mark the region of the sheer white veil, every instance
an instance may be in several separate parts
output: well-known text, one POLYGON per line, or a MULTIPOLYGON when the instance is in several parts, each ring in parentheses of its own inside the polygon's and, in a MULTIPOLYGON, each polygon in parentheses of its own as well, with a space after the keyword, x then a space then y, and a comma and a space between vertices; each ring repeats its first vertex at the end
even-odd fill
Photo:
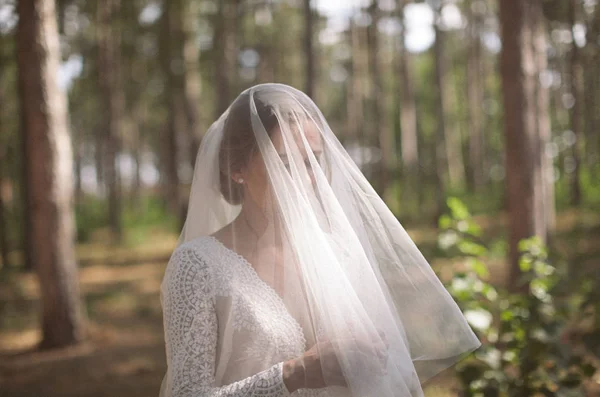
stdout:
MULTIPOLYGON (((277 293, 304 330, 308 347, 321 341, 345 341, 336 345, 336 358, 343 372, 349 396, 421 396, 421 383, 459 360, 480 345, 461 312, 415 244, 349 156, 312 100, 302 92, 283 84, 262 84, 246 89, 208 130, 201 144, 196 161, 187 216, 179 244, 228 230, 230 249, 247 258, 261 276, 277 293), (360 341, 380 342, 387 346, 387 358, 383 364, 376 351, 360 341), (241 221, 242 207, 251 205, 260 218, 241 221), (265 183, 262 190, 250 186, 262 177, 265 183), (249 228, 254 234, 242 233, 249 224, 261 226, 249 228)), ((323 376, 332 385, 337 383, 325 362, 323 376)), ((266 353, 264 367, 274 364, 273 357, 266 353)))

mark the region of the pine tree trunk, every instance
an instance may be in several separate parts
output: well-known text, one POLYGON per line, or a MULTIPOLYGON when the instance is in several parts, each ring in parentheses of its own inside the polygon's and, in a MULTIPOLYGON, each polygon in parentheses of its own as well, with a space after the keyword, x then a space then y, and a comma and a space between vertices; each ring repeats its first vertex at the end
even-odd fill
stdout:
POLYGON ((402 24, 399 40, 399 49, 397 53, 399 73, 401 83, 398 91, 400 94, 400 115, 401 137, 401 150, 403 167, 409 175, 414 172, 419 160, 418 152, 417 127, 417 117, 415 95, 413 84, 414 74, 411 56, 405 47, 406 33, 406 22, 404 14, 404 8, 407 0, 400 0, 399 5, 399 17, 402 24))
MULTIPOLYGON (((7 161, 6 157, 7 151, 4 145, 0 147, 0 258, 2 262, 2 266, 0 266, 0 273, 4 270, 6 270, 9 262, 8 256, 9 252, 7 229, 7 224, 5 215, 5 211, 6 206, 4 198, 4 191, 5 183, 8 184, 4 177, 5 171, 5 165, 7 161)), ((0 131, 2 127, 2 113, 0 109, 0 131)), ((0 93, 0 103, 2 100, 2 94, 0 93)), ((0 91, 3 89, 0 86, 0 91)))
POLYGON ((105 160, 104 165, 106 173, 106 183, 108 190, 108 200, 109 222, 115 243, 122 240, 121 203, 121 184, 117 162, 120 150, 122 121, 125 106, 120 71, 120 36, 116 22, 120 9, 120 0, 105 0, 98 3, 98 29, 99 71, 102 94, 102 102, 105 113, 104 119, 105 143, 105 160))
POLYGON ((583 102, 581 92, 581 77, 580 52, 576 42, 575 30, 577 21, 576 9, 578 0, 569 0, 569 19, 572 36, 572 41, 569 62, 570 92, 574 100, 572 108, 570 110, 570 119, 571 129, 575 137, 575 141, 571 148, 571 155, 574 167, 571 176, 571 204, 578 207, 581 203, 582 195, 580 180, 581 146, 583 140, 581 118, 581 111, 583 102))
POLYGON ((165 96, 168 112, 164 140, 166 167, 166 184, 167 202, 169 210, 172 214, 179 217, 183 211, 184 201, 180 191, 180 185, 179 170, 181 166, 189 165, 188 154, 189 142, 186 129, 184 78, 185 69, 183 49, 183 41, 184 33, 182 29, 183 5, 183 0, 165 0, 163 16, 163 71, 165 79, 165 96))
POLYGON ((102 132, 102 128, 94 128, 95 141, 94 148, 94 158, 96 174, 96 178, 98 193, 103 196, 106 190, 105 187, 105 162, 105 153, 104 144, 105 138, 102 132))
POLYGON ((217 57, 215 64, 216 69, 217 95, 217 104, 215 117, 217 118, 226 110, 233 98, 237 77, 237 38, 238 8, 239 0, 223 0, 219 2, 218 19, 216 23, 215 36, 215 49, 217 57))
POLYGON ((141 208, 142 188, 141 174, 142 150, 144 141, 142 132, 146 129, 147 125, 146 120, 146 110, 143 103, 138 102, 131 113, 131 130, 130 132, 132 136, 131 143, 131 155, 133 159, 134 165, 133 183, 132 184, 130 194, 130 203, 132 208, 137 209, 141 208))
MULTIPOLYGON (((449 144, 447 140, 446 118, 444 86, 446 73, 443 50, 444 51, 443 35, 439 27, 440 12, 439 8, 435 13, 435 20, 434 26, 435 34, 434 50, 435 68, 435 79, 437 88, 436 103, 436 119, 437 128, 435 146, 435 157, 436 161, 435 172, 435 188, 436 206, 435 223, 444 210, 445 175, 452 175, 450 164, 449 154, 447 148, 449 144)), ((452 176, 450 180, 452 183, 452 176)))
POLYGON ((434 25, 435 37, 434 50, 436 77, 436 84, 438 88, 438 93, 437 104, 438 108, 437 113, 440 133, 444 135, 445 155, 449 180, 449 184, 454 187, 461 186, 464 180, 464 164, 462 159, 461 142, 461 135, 456 127, 456 123, 449 117, 453 112, 455 95, 453 93, 453 88, 451 84, 451 76, 448 75, 448 69, 449 61, 446 55, 446 36, 440 27, 441 23, 441 10, 444 2, 440 2, 439 6, 435 11, 435 21, 434 25))
POLYGON ((199 60, 199 50, 195 40, 198 29, 196 25, 199 17, 198 5, 196 1, 187 0, 185 4, 184 23, 184 50, 185 67, 184 84, 186 107, 187 134, 191 140, 189 157, 191 169, 194 170, 196 155, 204 132, 201 117, 201 91, 202 91, 199 60))
MULTIPOLYGON (((8 151, 6 143, 0 137, 0 258, 2 262, 2 266, 0 268, 0 273, 4 270, 6 270, 8 265, 8 256, 9 252, 6 216, 6 206, 4 193, 5 191, 5 184, 8 185, 10 181, 5 179, 6 168, 8 161, 8 151)), ((4 90, 2 83, 2 73, 0 73, 0 103, 5 103, 4 101, 6 100, 4 90)), ((5 124, 5 113, 3 108, 0 108, 0 132, 2 132, 5 124)), ((0 54, 0 71, 3 70, 4 62, 2 54, 0 54)))
POLYGON ((361 44, 359 28, 350 20, 349 32, 352 58, 351 59, 351 68, 348 86, 348 108, 347 113, 349 141, 361 146, 364 144, 363 137, 364 124, 363 107, 363 91, 361 87, 361 79, 364 73, 360 59, 361 49, 361 44))
POLYGON ((478 191, 484 183, 483 178, 483 111, 482 106, 484 99, 484 89, 483 84, 485 77, 482 65, 482 48, 481 37, 483 21, 483 16, 476 6, 479 4, 471 0, 467 4, 468 32, 469 44, 467 67, 467 87, 469 110, 469 175, 468 182, 472 191, 478 191))
POLYGON ((305 23, 304 42, 305 64, 305 92, 309 97, 314 98, 315 71, 315 60, 313 44, 313 34, 314 30, 313 25, 313 14, 311 6, 311 0, 303 0, 304 8, 304 19, 305 23))
POLYGON ((368 30, 368 42, 369 68, 371 83, 372 117, 374 133, 377 134, 378 144, 382 154, 381 169, 378 182, 380 195, 389 187, 391 172, 396 169, 397 163, 396 152, 394 135, 386 118, 385 94, 382 82, 382 67, 378 28, 377 27, 380 19, 380 13, 378 4, 378 0, 372 0, 369 8, 369 12, 371 16, 371 23, 368 30))
POLYGON ((82 183, 83 149, 83 130, 79 122, 75 122, 71 124, 71 128, 74 162, 74 202, 76 206, 82 201, 83 193, 82 183))
POLYGON ((540 62, 536 62, 537 57, 542 56, 544 37, 542 6, 541 0, 526 0, 518 2, 511 0, 500 0, 500 17, 502 36, 501 68, 503 95, 507 185, 510 228, 509 234, 510 260, 511 265, 508 285, 515 290, 521 290, 518 282, 520 275, 518 242, 532 236, 538 236, 545 241, 547 234, 546 214, 547 208, 547 185, 544 181, 542 135, 539 127, 547 123, 543 118, 548 116, 547 111, 543 111, 538 107, 540 84, 540 62))
POLYGON ((550 95, 550 89, 541 83, 540 74, 548 69, 548 62, 546 53, 547 43, 544 17, 542 13, 536 14, 536 18, 533 22, 534 46, 535 65, 537 69, 536 94, 537 117, 534 118, 537 123, 537 129, 540 141, 539 145, 540 149, 540 173, 542 188, 542 195, 543 209, 541 210, 544 220, 544 231, 548 240, 551 232, 554 231, 556 224, 556 209, 555 205, 554 180, 555 179, 553 158, 550 153, 545 149, 549 147, 551 140, 550 95))
POLYGON ((67 120, 66 99, 56 82, 60 53, 54 0, 21 0, 17 7, 19 18, 17 33, 19 84, 24 142, 24 156, 26 164, 27 204, 30 254, 39 280, 42 310, 42 348, 51 348, 69 345, 79 342, 84 336, 84 320, 79 292, 77 270, 74 248, 74 237, 72 154, 67 120))
POLYGON ((584 72, 584 107, 585 117, 586 153, 587 165, 592 171, 592 178, 597 177, 596 171, 598 162, 600 161, 600 136, 599 138, 600 118, 599 113, 597 110, 600 106, 598 99, 600 95, 600 79, 598 75, 598 62, 600 62, 600 50, 595 42, 600 32, 600 5, 596 5, 595 11, 588 21, 586 18, 586 38, 584 72))

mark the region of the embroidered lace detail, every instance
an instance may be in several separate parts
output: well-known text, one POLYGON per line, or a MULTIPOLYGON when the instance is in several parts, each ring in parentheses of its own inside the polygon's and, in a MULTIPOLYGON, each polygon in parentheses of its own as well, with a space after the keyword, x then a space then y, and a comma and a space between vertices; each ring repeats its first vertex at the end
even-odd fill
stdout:
MULTIPOLYGON (((254 396, 281 397, 290 395, 282 379, 282 361, 261 372, 225 386, 215 386, 216 357, 217 343, 219 336, 216 302, 217 297, 232 297, 233 330, 240 332, 249 332, 253 338, 240 346, 245 360, 263 359, 265 351, 271 352, 273 356, 287 359, 296 357, 304 352, 306 341, 300 325, 289 313, 279 295, 262 280, 247 261, 212 238, 203 238, 184 244, 175 251, 170 261, 163 284, 164 321, 170 379, 171 397, 229 397, 254 396), (218 262, 218 266, 210 266, 214 262, 218 262)), ((302 389, 293 395, 306 395, 307 389, 302 389)))
MULTIPOLYGON (((261 300, 265 300, 265 295, 261 293, 257 294, 257 291, 265 290, 269 301, 269 306, 281 315, 281 319, 285 321, 295 329, 294 336, 297 341, 299 337, 299 347, 303 353, 305 349, 306 341, 302 327, 289 313, 286 308, 284 303, 278 293, 269 285, 263 281, 249 262, 244 257, 224 246, 219 240, 211 236, 207 238, 213 242, 222 250, 227 254, 234 258, 234 263, 242 264, 243 270, 241 273, 246 275, 244 281, 249 281, 242 285, 243 292, 258 296, 261 300), (256 285, 263 287, 257 290, 256 285)), ((248 314, 252 311, 246 310, 241 303, 237 308, 236 313, 236 317, 234 317, 234 325, 239 329, 244 328, 242 324, 252 323, 251 319, 248 319, 248 314)), ((250 325, 249 329, 252 329, 252 325, 250 325)), ((226 294, 223 290, 221 291, 226 294)))

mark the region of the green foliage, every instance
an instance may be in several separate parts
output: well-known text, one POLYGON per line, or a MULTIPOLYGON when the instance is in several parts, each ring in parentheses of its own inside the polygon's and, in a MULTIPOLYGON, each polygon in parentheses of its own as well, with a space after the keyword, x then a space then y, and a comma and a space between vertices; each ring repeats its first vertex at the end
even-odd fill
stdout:
MULTIPOLYGON (((123 208, 123 226, 126 231, 125 243, 129 245, 135 245, 145 239, 149 234, 158 229, 176 232, 177 226, 177 220, 166 211, 165 207, 158 197, 147 196, 140 199, 138 203, 128 205, 123 208)), ((94 197, 85 197, 76 207, 76 214, 77 236, 79 242, 87 242, 91 240, 94 232, 108 228, 108 211, 107 202, 102 199, 94 197)))
POLYGON ((464 388, 464 396, 531 396, 535 395, 552 396, 583 396, 582 381, 593 375, 596 369, 585 354, 578 351, 568 338, 570 327, 578 320, 577 313, 596 302, 591 295, 595 289, 583 286, 578 290, 566 295, 561 271, 550 263, 546 249, 538 238, 528 239, 520 242, 522 276, 520 280, 524 293, 517 294, 495 288, 487 281, 488 275, 487 268, 482 259, 489 251, 480 240, 481 230, 473 221, 466 206, 453 197, 447 202, 450 213, 440 218, 441 233, 439 239, 440 246, 466 258, 464 271, 456 275, 449 286, 449 290, 465 314, 467 319, 482 341, 482 347, 469 358, 457 365, 458 376, 464 388))
POLYGON ((106 201, 96 197, 87 197, 77 204, 75 208, 76 224, 77 238, 79 242, 86 242, 90 240, 93 231, 102 227, 106 227, 108 224, 108 218, 107 213, 108 209, 106 201))
POLYGON ((127 232, 125 243, 129 245, 135 245, 143 241, 156 230, 167 230, 174 233, 178 232, 179 225, 176 218, 167 211, 161 200, 156 197, 144 197, 135 205, 127 208, 123 215, 124 228, 127 232))

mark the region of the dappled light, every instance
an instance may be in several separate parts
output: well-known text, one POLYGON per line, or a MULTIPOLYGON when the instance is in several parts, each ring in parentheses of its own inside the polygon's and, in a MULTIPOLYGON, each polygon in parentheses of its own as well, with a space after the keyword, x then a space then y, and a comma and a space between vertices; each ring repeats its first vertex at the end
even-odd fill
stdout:
MULTIPOLYGON (((319 227, 359 243, 340 247, 345 254, 355 252, 339 268, 373 260, 378 277, 388 277, 390 295, 405 297, 418 289, 409 277, 428 274, 418 268, 393 281, 385 266, 402 267, 419 256, 411 243, 399 244, 398 220, 440 281, 481 346, 421 386, 427 397, 584 397, 600 395, 600 45, 600 0, 97 0, 0 0, 0 397, 104 397, 158 396, 167 369, 161 288, 169 260, 180 243, 232 214, 211 210, 211 199, 231 212, 242 206, 251 162, 260 156, 269 179, 260 194, 276 185, 291 186, 304 176, 312 183, 285 194, 297 222, 319 227), (275 129, 284 149, 270 165, 257 140, 246 148, 235 134, 256 127, 253 117, 237 124, 230 141, 220 138, 213 154, 220 168, 214 176, 201 160, 201 144, 230 118, 232 100, 250 88, 270 81, 301 90, 324 118, 316 121, 310 105, 286 112, 274 106, 257 119, 273 119, 280 129, 264 127, 270 144, 275 129), (387 208, 352 214, 348 202, 370 209, 378 194, 387 208), (312 152, 283 133, 283 119, 295 140, 302 135, 312 152), (389 221, 375 239, 372 234, 380 214, 389 221), (252 153, 246 160, 226 158, 229 150, 252 153), (209 214, 200 225, 189 221, 193 211, 209 214), (193 191, 201 175, 209 181, 202 192, 193 191), (289 165, 293 154, 307 156, 296 168, 289 165), (389 244, 390 250, 362 249, 363 238, 375 248, 389 244), (332 146, 342 161, 332 163, 332 146), (325 207, 327 193, 336 205, 325 207)), ((406 314, 406 329, 419 323, 425 334, 445 318, 441 313, 406 314)), ((430 345, 449 346, 453 327, 447 327, 447 340, 430 340, 430 345)), ((278 255, 265 255, 259 260, 263 270, 278 255)), ((424 361, 409 355, 416 374, 424 361)), ((295 253, 288 262, 302 262, 295 253)), ((322 249, 314 257, 327 257, 322 249)))

